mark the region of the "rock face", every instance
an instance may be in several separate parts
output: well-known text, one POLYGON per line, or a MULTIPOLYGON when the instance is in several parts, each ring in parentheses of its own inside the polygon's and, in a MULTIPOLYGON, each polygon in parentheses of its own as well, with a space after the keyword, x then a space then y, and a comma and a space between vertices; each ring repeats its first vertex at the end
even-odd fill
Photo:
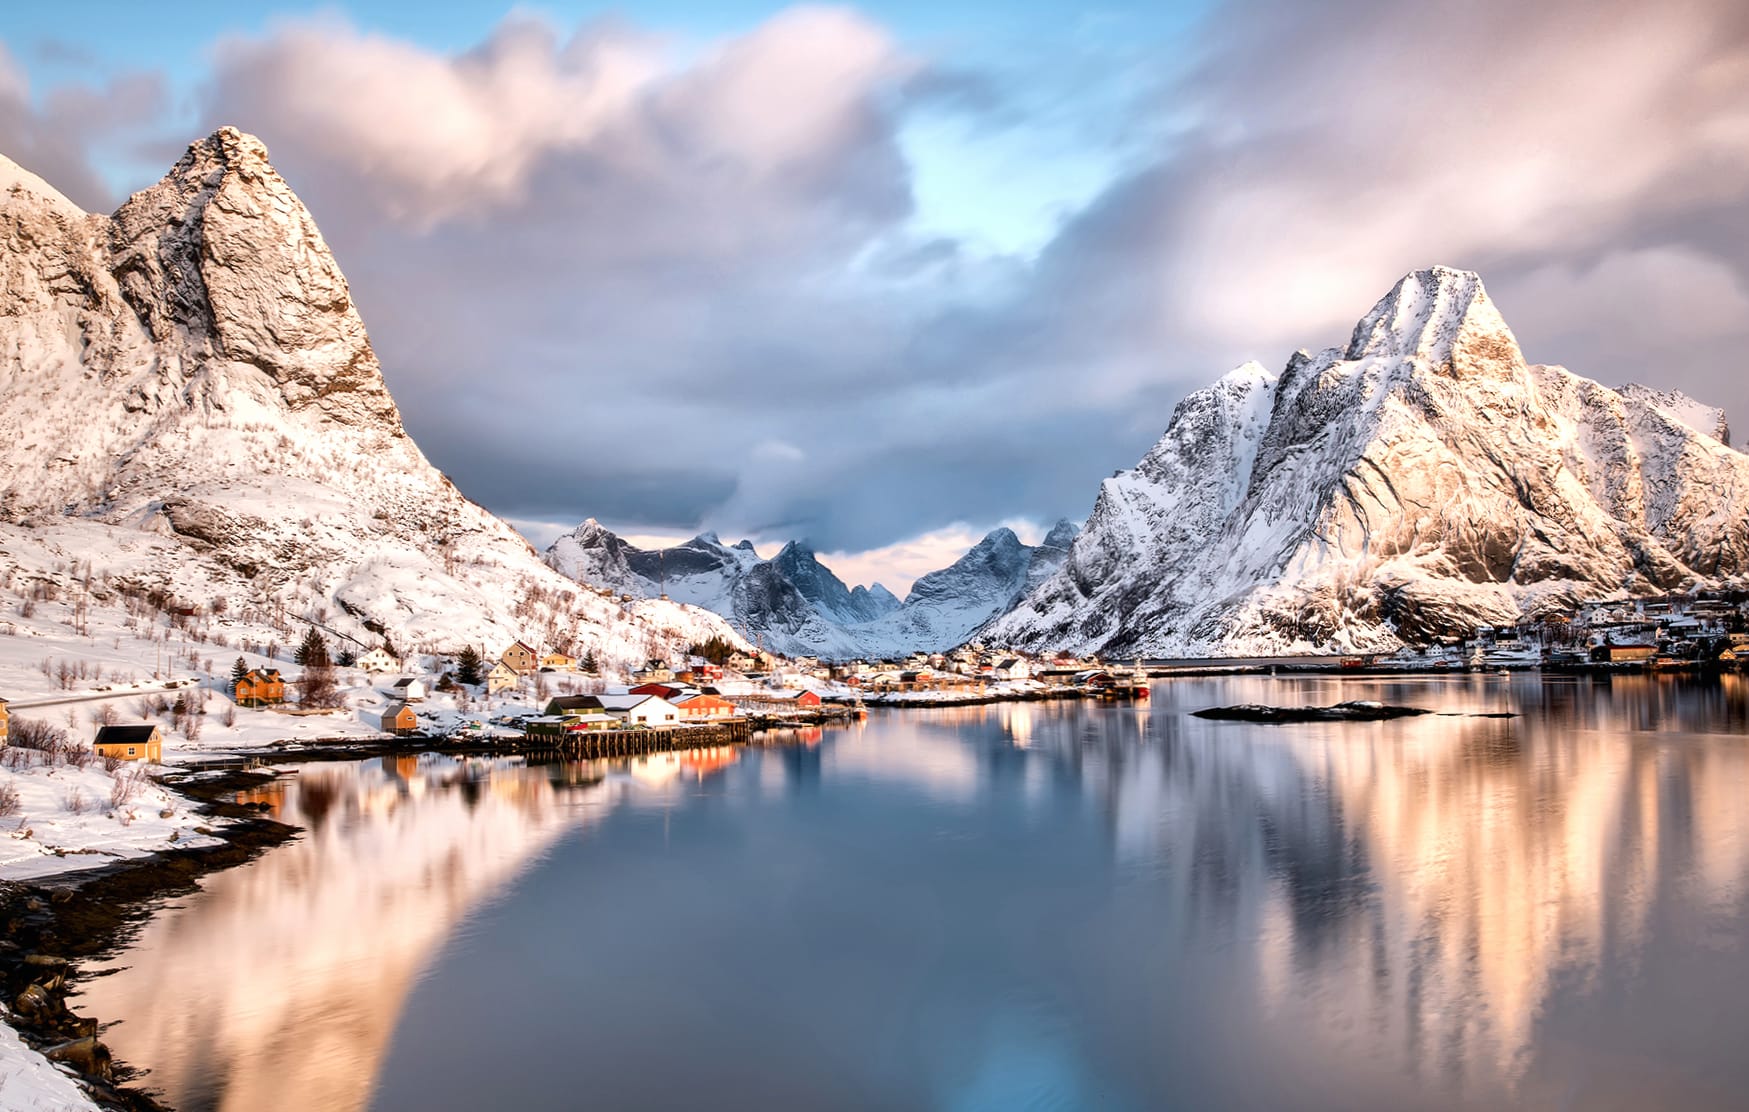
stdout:
POLYGON ((1038 547, 1024 545, 1009 528, 993 531, 951 566, 920 577, 903 603, 880 585, 847 587, 804 542, 788 542, 772 560, 762 562, 747 541, 728 547, 710 532, 660 552, 637 549, 590 519, 549 548, 545 558, 556 570, 581 581, 604 584, 641 598, 662 594, 718 612, 751 639, 779 652, 839 659, 859 656, 884 658, 955 647, 1059 568, 1077 531, 1072 523, 1060 521, 1038 547))
POLYGON ((729 629, 714 616, 656 602, 628 609, 556 577, 511 528, 465 498, 429 464, 406 434, 344 277, 310 215, 253 137, 227 127, 194 144, 161 181, 129 198, 113 216, 86 214, 30 173, 0 158, 0 536, 17 539, 0 565, 27 573, 23 551, 89 561, 96 577, 108 573, 200 601, 221 595, 245 608, 321 613, 342 632, 387 630, 403 648, 448 648, 467 640, 499 647, 516 637, 565 643, 611 662, 640 658, 654 643, 684 642, 729 629))
POLYGON ((1749 458, 1729 447, 1722 413, 1677 394, 1632 386, 1615 391, 1557 367, 1529 364, 1474 273, 1436 268, 1408 275, 1358 323, 1347 347, 1294 355, 1279 376, 1250 363, 1180 403, 1163 438, 1136 467, 1103 483, 1093 513, 1062 567, 985 632, 1016 647, 1128 655, 1224 655, 1325 650, 1385 650, 1615 592, 1680 589, 1749 575, 1749 458))

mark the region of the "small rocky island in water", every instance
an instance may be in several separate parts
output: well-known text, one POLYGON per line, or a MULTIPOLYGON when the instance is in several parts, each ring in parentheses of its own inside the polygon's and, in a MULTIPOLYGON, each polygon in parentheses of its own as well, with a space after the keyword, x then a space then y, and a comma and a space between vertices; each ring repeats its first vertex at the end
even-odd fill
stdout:
POLYGON ((1329 706, 1281 707, 1258 704, 1245 704, 1192 711, 1193 716, 1213 720, 1284 724, 1293 723, 1340 721, 1378 721, 1430 714, 1427 709, 1384 704, 1376 701, 1348 701, 1329 706))

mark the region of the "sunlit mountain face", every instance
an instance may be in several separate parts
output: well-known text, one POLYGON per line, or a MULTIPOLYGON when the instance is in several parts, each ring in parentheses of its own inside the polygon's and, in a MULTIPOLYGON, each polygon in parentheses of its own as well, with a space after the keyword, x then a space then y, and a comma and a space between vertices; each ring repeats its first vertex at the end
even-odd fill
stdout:
POLYGON ((83 991, 82 1010, 117 1022, 104 1037, 178 1108, 571 1107, 581 1076, 601 1106, 1008 1107, 1042 1101, 1105 1107, 1729 1107, 1748 1079, 1732 1041, 1749 1017, 1748 691, 1735 676, 1706 684, 1637 677, 1604 684, 1479 677, 1380 680, 1242 677, 1158 684, 1152 705, 1026 704, 877 715, 862 727, 786 736, 759 747, 546 767, 427 758, 309 767, 262 797, 308 833, 157 914, 83 991), (1324 703, 1361 696, 1439 712, 1389 723, 1272 727, 1193 720, 1188 710, 1243 701, 1324 703), (563 1049, 566 1071, 541 1065, 563 1049))

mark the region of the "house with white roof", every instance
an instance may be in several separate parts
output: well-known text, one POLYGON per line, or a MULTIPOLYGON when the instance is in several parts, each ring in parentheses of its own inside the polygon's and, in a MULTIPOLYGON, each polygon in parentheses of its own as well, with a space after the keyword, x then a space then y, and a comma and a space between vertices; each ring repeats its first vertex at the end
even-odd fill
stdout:
POLYGON ((677 724, 681 719, 678 709, 661 696, 625 694, 599 696, 603 711, 619 719, 627 726, 661 726, 677 724))

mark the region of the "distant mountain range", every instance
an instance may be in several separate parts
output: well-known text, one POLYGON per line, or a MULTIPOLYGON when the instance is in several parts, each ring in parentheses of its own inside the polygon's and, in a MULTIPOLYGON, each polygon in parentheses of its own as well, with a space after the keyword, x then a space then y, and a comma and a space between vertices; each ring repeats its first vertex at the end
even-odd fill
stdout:
POLYGON ((1316 650, 1386 650, 1623 592, 1648 593, 1742 582, 1749 569, 1749 457, 1731 447, 1723 413, 1677 393, 1633 385, 1615 391, 1559 367, 1529 364, 1475 273, 1435 267, 1406 276, 1359 321, 1347 346, 1294 355, 1278 375, 1250 363, 1180 402, 1163 437, 1135 468, 1104 481, 1089 520, 1060 569, 984 632, 990 639, 1023 648, 1131 655, 1244 655, 1316 650))
POLYGON ((791 541, 769 560, 761 559, 749 541, 726 545, 712 532, 659 551, 635 547, 591 519, 554 543, 545 554, 549 565, 571 578, 641 598, 668 597, 718 612, 748 638, 786 655, 817 655, 833 659, 902 656, 913 651, 956 647, 1043 582, 1060 566, 1078 530, 1071 522, 1058 522, 1038 546, 1027 546, 1007 527, 992 531, 951 566, 920 576, 903 602, 881 585, 847 587, 804 543, 791 541))

